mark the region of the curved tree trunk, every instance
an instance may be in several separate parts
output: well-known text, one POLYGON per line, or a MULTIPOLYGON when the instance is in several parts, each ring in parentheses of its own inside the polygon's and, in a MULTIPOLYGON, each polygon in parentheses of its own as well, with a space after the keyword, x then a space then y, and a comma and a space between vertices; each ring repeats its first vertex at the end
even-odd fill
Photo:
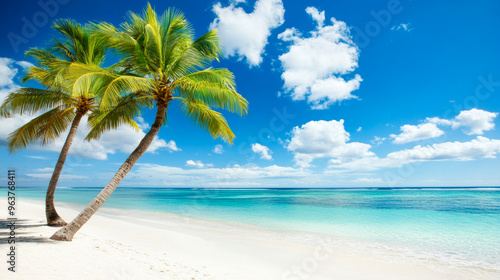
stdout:
POLYGON ((73 237, 76 233, 91 217, 109 197, 137 161, 146 151, 158 133, 162 124, 163 124, 166 111, 166 104, 157 104, 158 106, 155 121, 151 128, 134 151, 130 155, 120 168, 112 179, 107 185, 86 207, 75 219, 55 233, 51 238, 52 240, 67 241, 71 241, 73 237))
POLYGON ((50 226, 60 227, 67 224, 58 214, 55 208, 54 201, 54 196, 57 184, 64 165, 71 145, 74 139, 78 127, 80 122, 83 115, 77 114, 74 119, 71 126, 69 133, 63 146, 59 157, 50 180, 46 195, 46 206, 45 208, 47 223, 50 226))

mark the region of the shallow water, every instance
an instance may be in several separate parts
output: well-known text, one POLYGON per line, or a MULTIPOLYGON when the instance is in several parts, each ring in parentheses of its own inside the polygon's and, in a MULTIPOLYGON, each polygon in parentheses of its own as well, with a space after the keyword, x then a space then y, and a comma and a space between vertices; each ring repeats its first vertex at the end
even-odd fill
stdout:
MULTIPOLYGON (((387 253, 388 249, 393 250, 396 257, 403 255, 410 260, 418 262, 440 262, 449 267, 464 267, 500 273, 500 189, 460 189, 364 190, 312 190, 270 189, 246 190, 118 188, 104 207, 167 212, 197 218, 248 224, 271 229, 325 235, 340 240, 351 242, 352 246, 367 251, 367 243, 374 254, 387 253)), ((87 204, 100 190, 86 187, 75 189, 57 189, 56 201, 79 204, 87 204)), ((45 192, 44 188, 18 188, 18 198, 44 199, 45 192)))

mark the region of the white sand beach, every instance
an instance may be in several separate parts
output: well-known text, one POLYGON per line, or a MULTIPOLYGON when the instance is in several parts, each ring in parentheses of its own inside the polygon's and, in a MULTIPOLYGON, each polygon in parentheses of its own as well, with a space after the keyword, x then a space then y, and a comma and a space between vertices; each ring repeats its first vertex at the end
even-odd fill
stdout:
MULTIPOLYGON (((396 256, 391 258, 352 250, 347 245, 323 237, 307 234, 282 232, 242 225, 191 219, 169 214, 103 208, 79 231, 72 242, 58 242, 48 239, 57 230, 44 225, 44 202, 32 200, 17 201, 18 209, 18 227, 16 231, 16 273, 8 271, 6 262, 2 261, 0 279, 228 279, 232 280, 247 279, 319 279, 470 279, 494 279, 494 274, 475 275, 464 269, 448 267, 439 264, 425 265, 408 263, 404 260, 398 260, 397 253, 388 249, 387 254, 396 256)), ((5 225, 6 215, 2 215, 1 242, 0 251, 5 261, 9 246, 7 242, 8 230, 5 225)), ((77 215, 81 206, 58 204, 59 213, 67 220, 77 215)), ((5 199, 0 209, 7 209, 5 199)))

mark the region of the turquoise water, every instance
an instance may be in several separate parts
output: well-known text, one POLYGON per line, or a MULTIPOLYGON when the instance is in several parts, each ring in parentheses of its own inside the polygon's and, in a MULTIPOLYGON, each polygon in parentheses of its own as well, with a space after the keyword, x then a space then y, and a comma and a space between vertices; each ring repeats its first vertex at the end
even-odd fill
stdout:
MULTIPOLYGON (((409 252, 419 252, 419 257, 445 259, 452 263, 457 261, 466 266, 476 266, 500 272, 499 262, 500 258, 500 189, 464 189, 444 190, 440 189, 410 190, 303 190, 275 189, 247 190, 168 189, 118 188, 104 206, 107 207, 168 212, 196 218, 242 223, 273 229, 326 235, 339 239, 393 246, 409 252)), ((86 204, 98 193, 100 189, 79 189, 58 189, 56 193, 56 201, 78 204, 86 204)), ((42 187, 18 189, 18 197, 24 198, 44 199, 45 191, 42 187)))

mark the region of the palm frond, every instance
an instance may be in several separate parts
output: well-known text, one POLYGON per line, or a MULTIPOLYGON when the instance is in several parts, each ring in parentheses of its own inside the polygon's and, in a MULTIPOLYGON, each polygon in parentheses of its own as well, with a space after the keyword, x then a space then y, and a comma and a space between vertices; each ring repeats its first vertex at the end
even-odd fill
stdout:
POLYGON ((139 115, 141 107, 149 107, 151 104, 150 99, 142 93, 134 93, 121 98, 117 104, 111 108, 94 110, 89 116, 89 126, 91 129, 85 139, 88 141, 99 138, 106 131, 116 129, 123 124, 127 124, 139 130, 138 124, 134 121, 134 117, 139 115))
POLYGON ((45 66, 45 63, 50 62, 57 60, 59 59, 47 49, 34 48, 30 48, 29 50, 25 52, 26 57, 32 56, 36 61, 37 59, 37 65, 41 66, 45 66))
POLYGON ((123 96, 129 93, 135 92, 152 90, 153 87, 149 79, 141 77, 129 75, 118 75, 105 71, 99 71, 95 72, 90 72, 82 75, 77 79, 73 85, 73 94, 82 94, 92 96, 98 96, 101 101, 100 106, 103 108, 108 108, 112 106, 123 96))
POLYGON ((228 111, 237 113, 241 116, 246 115, 248 110, 248 101, 236 92, 233 74, 226 69, 210 69, 212 68, 196 72, 181 78, 173 82, 172 86, 178 88, 181 96, 192 99, 198 99, 210 106, 228 110, 228 111))
POLYGON ((192 47, 202 54, 207 58, 209 58, 218 60, 222 53, 222 50, 218 35, 216 30, 211 30, 193 42, 192 47))
MULTIPOLYGON (((106 41, 108 46, 114 49, 117 53, 121 55, 121 64, 134 70, 140 73, 148 73, 154 69, 146 57, 143 48, 139 42, 135 37, 121 31, 111 24, 104 22, 98 24, 94 24, 97 34, 106 41)), ((133 32, 137 32, 133 27, 127 27, 133 30, 133 32)), ((143 37, 138 39, 143 40, 143 37)))
POLYGON ((163 53, 161 67, 162 71, 168 75, 174 74, 171 70, 180 54, 184 53, 186 51, 193 40, 194 35, 194 31, 190 23, 186 19, 182 12, 176 9, 167 9, 161 17, 160 19, 161 25, 161 33, 163 53))
MULTIPOLYGON (((76 115, 75 112, 75 108, 60 108, 59 112, 54 112, 51 116, 47 116, 47 118, 44 126, 40 127, 39 136, 42 141, 42 145, 44 145, 55 140, 58 137, 69 127, 74 120, 76 115)), ((57 109, 56 107, 53 111, 57 109)))
POLYGON ((18 150, 26 148, 28 144, 31 144, 41 140, 43 145, 59 136, 64 131, 65 131, 76 115, 73 108, 65 108, 57 107, 33 119, 10 134, 7 140, 10 152, 14 152, 18 150))
POLYGON ((204 103, 196 99, 192 99, 180 98, 181 102, 181 110, 190 118, 194 121, 196 125, 209 132, 214 139, 219 138, 219 137, 228 142, 232 144, 233 140, 235 136, 231 130, 226 120, 222 115, 222 114, 213 110, 208 106, 204 103))
POLYGON ((84 30, 82 25, 71 19, 56 19, 52 27, 65 37, 65 43, 61 43, 57 40, 58 44, 53 48, 58 49, 72 62, 79 61, 83 61, 82 57, 87 39, 88 33, 84 30))
POLYGON ((21 88, 9 94, 0 108, 0 116, 4 117, 8 117, 12 114, 31 114, 50 109, 59 106, 70 107, 74 105, 74 100, 68 95, 64 93, 33 88, 21 88))

